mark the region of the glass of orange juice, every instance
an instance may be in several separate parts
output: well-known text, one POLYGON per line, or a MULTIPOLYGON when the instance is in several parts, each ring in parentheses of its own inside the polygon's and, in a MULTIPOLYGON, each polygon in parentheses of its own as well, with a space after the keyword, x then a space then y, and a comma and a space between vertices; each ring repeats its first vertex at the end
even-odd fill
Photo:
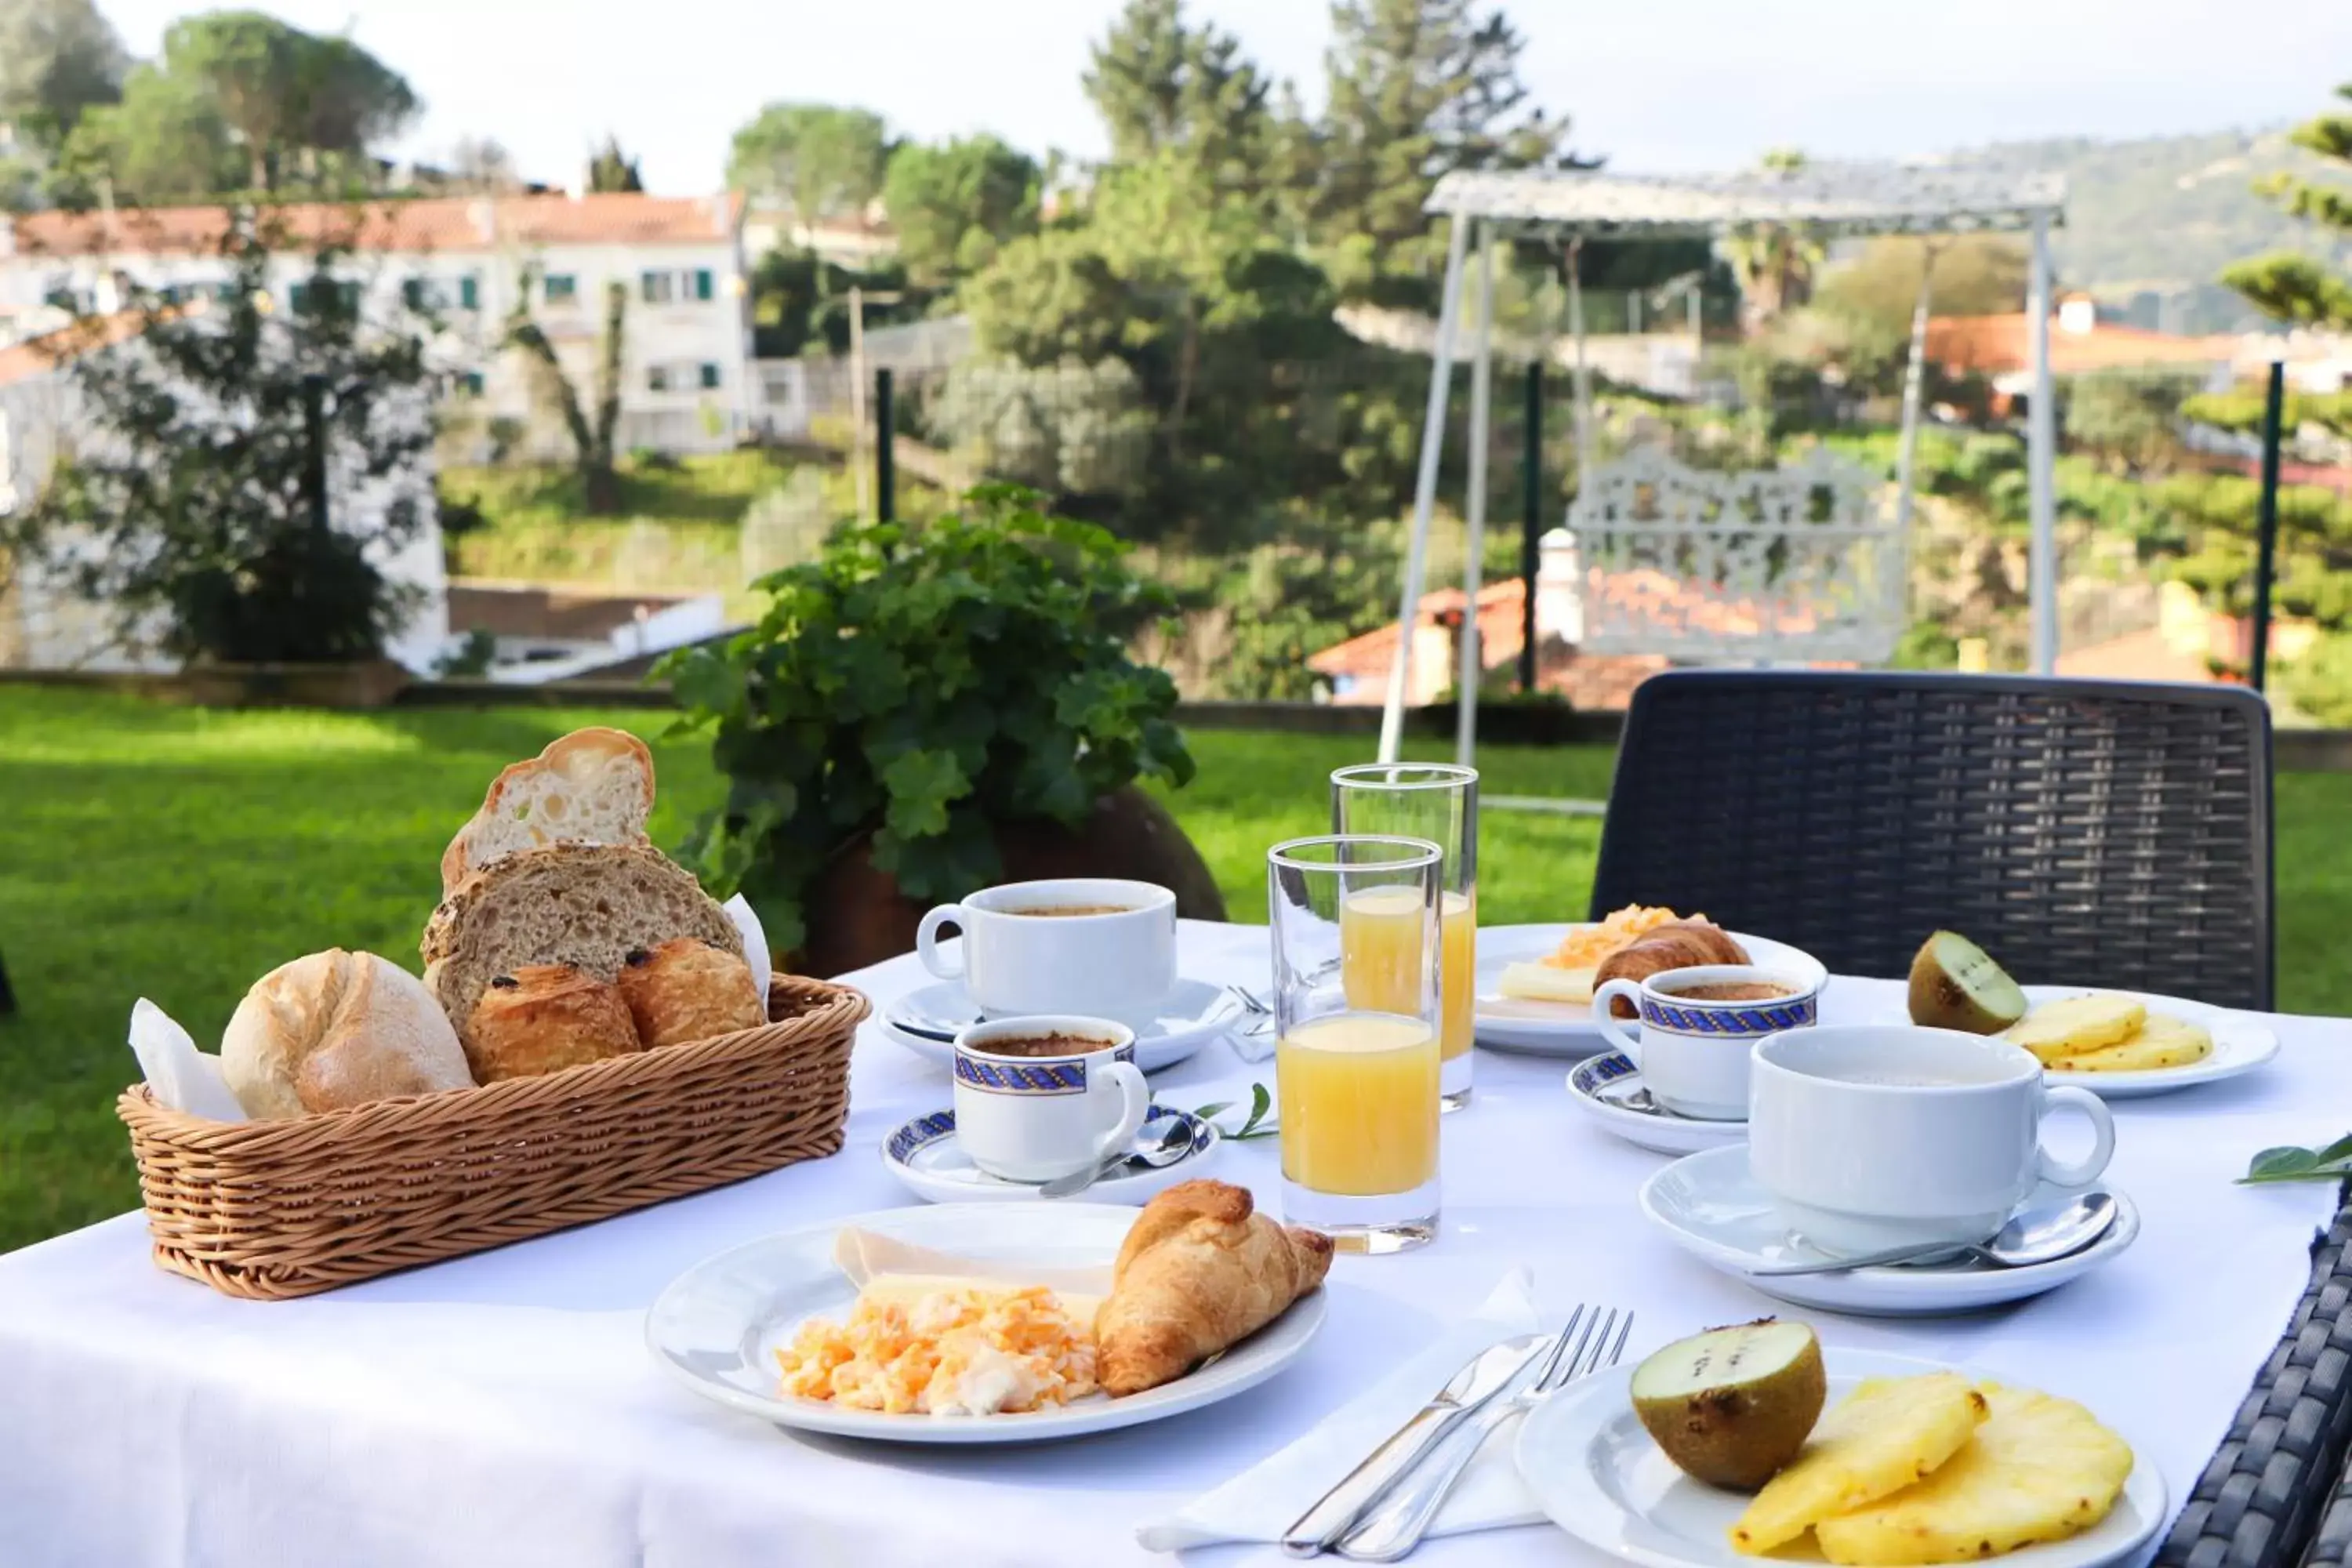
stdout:
MULTIPOLYGON (((1441 885, 1443 1109, 1451 1112, 1467 1103, 1472 1093, 1476 909, 1477 770, 1449 764, 1396 763, 1343 767, 1331 773, 1333 830, 1339 834, 1405 836, 1437 842, 1444 854, 1441 885)), ((1396 943, 1408 942, 1412 914, 1391 892, 1371 888, 1344 912, 1349 990, 1370 1005, 1391 987, 1396 943)))
POLYGON ((1402 1250, 1433 1239, 1439 1209, 1438 1158, 1442 1061, 1438 974, 1443 850, 1433 841, 1405 837, 1342 835, 1288 841, 1269 850, 1269 907, 1275 972, 1277 1090, 1285 1217, 1329 1233, 1343 1249, 1377 1253, 1402 1250), (1377 950, 1361 946, 1366 930, 1377 931, 1377 950))

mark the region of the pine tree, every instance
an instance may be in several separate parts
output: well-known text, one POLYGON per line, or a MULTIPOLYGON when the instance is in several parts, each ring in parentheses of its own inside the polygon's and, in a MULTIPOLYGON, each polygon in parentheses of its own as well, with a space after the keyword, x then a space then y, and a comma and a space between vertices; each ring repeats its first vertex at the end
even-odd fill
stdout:
POLYGON ((1238 38, 1208 24, 1191 27, 1184 20, 1182 0, 1130 0, 1103 41, 1094 46, 1083 85, 1108 131, 1114 164, 1143 163, 1168 154, 1181 155, 1217 194, 1264 195, 1276 177, 1272 159, 1277 129, 1268 100, 1271 85, 1242 53, 1238 38))
MULTIPOLYGON (((2352 331, 2352 277, 2335 274, 2311 255, 2284 250, 2238 263, 2224 270, 2221 280, 2275 320, 2324 331, 2352 331)), ((2352 238, 2352 186, 2282 173, 2257 184, 2258 191, 2273 198, 2288 215, 2308 221, 2322 232, 2352 238)), ((2352 111, 2324 112, 2291 132, 2293 142, 2324 158, 2352 169, 2352 111)), ((2299 416, 2329 426, 2340 435, 2352 436, 2352 394, 2303 400, 2299 416)), ((2352 103, 2352 82, 2337 88, 2337 96, 2352 103)))
POLYGON ((588 190, 593 194, 633 194, 644 191, 637 161, 625 155, 615 136, 608 135, 603 147, 593 152, 587 171, 588 190))

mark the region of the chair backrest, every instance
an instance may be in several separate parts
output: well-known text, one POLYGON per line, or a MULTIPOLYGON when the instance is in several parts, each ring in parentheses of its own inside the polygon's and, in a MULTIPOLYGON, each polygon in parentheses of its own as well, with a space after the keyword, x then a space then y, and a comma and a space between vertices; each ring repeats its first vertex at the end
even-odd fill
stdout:
POLYGON ((1630 903, 1663 905, 1807 949, 1836 973, 1899 977, 1932 930, 1953 929, 1978 942, 2021 982, 2126 988, 2184 995, 2221 1005, 2269 1009, 2273 1000, 2272 794, 2269 709, 2256 695, 2237 688, 1889 672, 1670 671, 1636 688, 1617 761, 1591 902, 1592 918, 1630 903))

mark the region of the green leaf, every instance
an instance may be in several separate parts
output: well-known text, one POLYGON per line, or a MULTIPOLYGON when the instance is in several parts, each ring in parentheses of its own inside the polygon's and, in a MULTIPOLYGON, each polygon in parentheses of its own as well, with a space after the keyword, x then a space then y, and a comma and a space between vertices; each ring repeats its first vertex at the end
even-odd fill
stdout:
POLYGON ((746 687, 744 671, 713 649, 705 647, 688 650, 668 668, 674 697, 688 713, 699 716, 723 716, 736 711, 744 702, 746 687))
POLYGON ((904 752, 881 771, 881 779, 891 797, 885 822, 890 833, 902 841, 945 834, 950 803, 969 791, 970 781, 952 751, 918 750, 904 752))
POLYGON ((2254 1156, 2241 1184, 2259 1183, 2327 1179, 2318 1152, 2289 1145, 2263 1150, 2254 1156))
POLYGON ((1217 1116, 1231 1109, 1234 1102, 1223 1101, 1198 1108, 1191 1113, 1202 1121, 1213 1121, 1217 1116))

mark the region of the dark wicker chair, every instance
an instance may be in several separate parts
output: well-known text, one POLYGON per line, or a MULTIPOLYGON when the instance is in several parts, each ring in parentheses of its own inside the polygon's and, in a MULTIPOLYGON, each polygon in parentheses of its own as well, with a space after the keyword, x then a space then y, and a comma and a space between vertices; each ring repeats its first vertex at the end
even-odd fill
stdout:
POLYGON ((1594 917, 1628 903, 1664 904, 1808 950, 1837 973, 1900 977, 1930 931, 1946 927, 1971 936, 2023 982, 2114 986, 2183 994, 2221 1005, 2268 1009, 2273 1003, 2273 804, 2268 708, 2238 688, 1889 672, 1675 671, 1655 676, 1635 689, 1617 763, 1591 907, 1594 917))

